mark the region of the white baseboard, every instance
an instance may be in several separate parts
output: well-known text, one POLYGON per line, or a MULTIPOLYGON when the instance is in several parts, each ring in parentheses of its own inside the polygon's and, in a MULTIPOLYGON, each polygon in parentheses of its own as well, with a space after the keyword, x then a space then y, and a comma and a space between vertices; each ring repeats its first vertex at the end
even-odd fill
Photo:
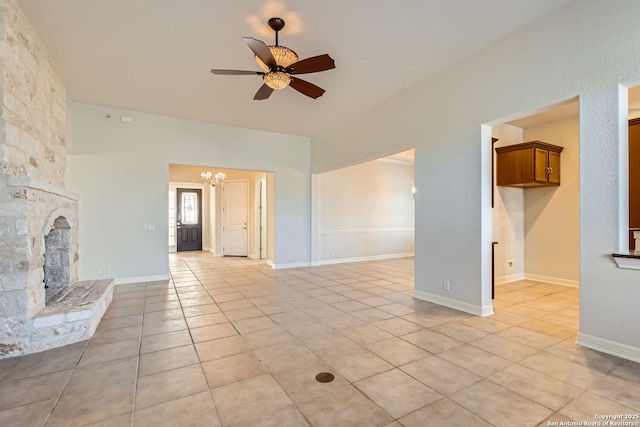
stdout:
POLYGON ((531 274, 525 274, 525 278, 528 280, 539 281, 554 284, 572 287, 579 288, 580 284, 579 281, 560 278, 537 275, 531 274))
POLYGON ((272 268, 277 270, 280 269, 287 269, 294 268, 309 267, 311 263, 307 262, 288 263, 286 264, 276 264, 271 261, 267 261, 267 265, 271 266, 272 268))
POLYGON ((495 277, 494 281, 495 285, 499 285, 513 282, 526 279, 525 278, 525 274, 523 273, 517 273, 519 274, 507 275, 508 276, 495 277))
POLYGON ((410 253, 389 254, 370 256, 357 257, 349 258, 345 258, 326 260, 311 261, 311 266, 316 266, 336 264, 358 262, 373 261, 412 257, 416 255, 412 252, 410 253))
POLYGON ((281 269, 296 268, 314 266, 359 262, 372 261, 384 260, 400 258, 413 257, 415 253, 403 253, 401 254, 390 254, 370 256, 337 259, 329 260, 324 260, 308 262, 304 262, 281 264, 275 264, 271 261, 265 262, 274 269, 281 269))
POLYGON ((592 336, 582 333, 578 334, 577 344, 588 348, 635 362, 640 363, 640 348, 627 345, 592 336))
POLYGON ((153 282, 157 281, 170 280, 169 273, 164 275, 139 276, 133 277, 122 277, 114 279, 114 284, 117 285, 129 284, 140 283, 153 282))
POLYGON ((207 251, 211 253, 214 257, 220 257, 225 256, 221 253, 216 253, 214 248, 212 248, 206 247, 208 248, 204 248, 203 251, 207 251))
POLYGON ((493 307, 491 304, 484 306, 478 306, 455 300, 421 291, 414 290, 413 296, 419 299, 468 313, 478 316, 484 317, 489 316, 494 314, 493 307))
POLYGON ((495 285, 500 285, 517 281, 524 280, 528 280, 537 281, 566 286, 571 287, 579 288, 580 282, 579 281, 560 278, 547 276, 537 275, 524 273, 517 274, 499 277, 495 277, 495 285))

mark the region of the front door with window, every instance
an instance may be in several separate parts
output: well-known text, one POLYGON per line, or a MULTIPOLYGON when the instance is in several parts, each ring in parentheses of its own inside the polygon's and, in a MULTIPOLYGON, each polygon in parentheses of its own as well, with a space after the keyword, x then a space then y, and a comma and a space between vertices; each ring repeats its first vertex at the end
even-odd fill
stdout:
POLYGON ((200 189, 190 189, 178 188, 176 196, 177 202, 177 219, 176 223, 177 227, 177 251, 189 251, 202 250, 202 210, 201 206, 202 192, 200 189))

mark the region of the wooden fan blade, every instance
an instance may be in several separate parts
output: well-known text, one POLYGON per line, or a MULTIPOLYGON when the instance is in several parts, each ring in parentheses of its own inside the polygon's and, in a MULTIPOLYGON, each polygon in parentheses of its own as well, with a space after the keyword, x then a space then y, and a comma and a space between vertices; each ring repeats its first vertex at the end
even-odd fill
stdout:
POLYGON ((251 37, 243 37, 243 39, 248 46, 254 53, 259 58, 266 64, 271 68, 276 66, 276 62, 271 52, 268 47, 263 41, 255 39, 251 37))
POLYGON ((289 86, 290 86, 299 92, 311 98, 316 99, 324 94, 325 90, 313 84, 301 79, 297 78, 292 78, 291 82, 289 86))
POLYGON ((233 70, 211 69, 211 73, 218 75, 263 75, 266 73, 262 72, 255 71, 233 70))
POLYGON ((305 59, 293 64, 289 67, 290 71, 290 74, 302 74, 311 73, 329 70, 335 68, 335 61, 328 54, 324 54, 305 59))
POLYGON ((274 89, 271 88, 265 84, 263 84, 256 93, 253 99, 256 100, 263 100, 269 98, 272 93, 273 93, 274 89))

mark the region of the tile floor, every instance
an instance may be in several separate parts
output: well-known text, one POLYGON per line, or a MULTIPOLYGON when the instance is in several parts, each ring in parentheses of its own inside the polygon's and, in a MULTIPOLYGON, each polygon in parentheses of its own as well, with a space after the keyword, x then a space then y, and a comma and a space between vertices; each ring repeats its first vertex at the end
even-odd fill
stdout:
POLYGON ((276 271, 263 264, 240 258, 215 258, 209 253, 170 255, 171 282, 118 286, 111 306, 92 340, 41 353, 0 361, 0 426, 331 426, 547 426, 550 421, 596 421, 595 414, 640 414, 640 365, 585 349, 574 344, 578 322, 578 289, 527 281, 497 286, 496 315, 482 319, 412 298, 413 258, 276 271), (333 383, 318 383, 313 377, 324 370, 336 374, 333 383))

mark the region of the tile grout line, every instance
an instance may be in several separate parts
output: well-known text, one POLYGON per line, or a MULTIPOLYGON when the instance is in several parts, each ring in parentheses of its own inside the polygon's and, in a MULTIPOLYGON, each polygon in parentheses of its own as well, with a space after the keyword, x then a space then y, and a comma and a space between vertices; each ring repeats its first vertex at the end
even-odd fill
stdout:
MULTIPOLYGON (((519 316, 525 319, 517 323, 510 323, 518 318, 513 317, 509 322, 502 322, 509 326, 508 327, 497 331, 495 330, 488 330, 477 328, 473 325, 470 324, 465 326, 487 333, 486 335, 477 339, 494 336, 503 338, 516 344, 525 345, 518 341, 514 341, 510 338, 499 335, 503 331, 515 328, 520 328, 525 331, 542 335, 556 339, 557 343, 549 345, 545 347, 535 347, 536 352, 521 360, 505 359, 510 362, 509 366, 503 368, 487 376, 483 375, 480 375, 480 379, 476 380, 472 383, 465 386, 460 389, 461 390, 472 386, 478 382, 486 379, 488 382, 506 390, 511 394, 515 395, 546 408, 552 412, 551 416, 558 414, 565 408, 570 405, 580 397, 584 395, 586 390, 592 392, 588 389, 593 386, 593 381, 590 382, 591 385, 587 385, 586 388, 579 387, 581 390, 579 394, 569 400, 567 400, 564 406, 556 411, 545 404, 539 402, 533 398, 529 398, 510 388, 497 383, 490 378, 514 366, 519 366, 529 368, 521 363, 532 357, 542 354, 546 354, 563 358, 571 363, 588 368, 586 364, 591 359, 588 359, 581 361, 583 359, 575 359, 569 352, 565 356, 561 355, 564 354, 563 347, 558 347, 559 351, 551 352, 551 350, 557 345, 563 344, 567 342, 570 342, 571 338, 554 337, 553 335, 549 335, 546 329, 542 329, 547 325, 562 326, 550 321, 546 320, 546 314, 552 314, 552 312, 547 312, 544 316, 529 317, 530 313, 525 311, 526 315, 518 311, 518 307, 513 307, 522 304, 521 308, 528 309, 536 306, 538 301, 542 301, 543 298, 550 297, 553 293, 549 294, 543 294, 537 295, 533 298, 525 301, 517 301, 504 306, 508 310, 504 310, 501 306, 497 312, 498 313, 503 313, 512 316, 519 316), (532 303, 525 305, 523 302, 532 303), (546 323, 534 323, 537 322, 547 322, 546 323)), ((325 303, 318 298, 323 295, 315 296, 309 294, 317 290, 325 289, 337 295, 342 295, 344 294, 328 289, 332 286, 339 286, 342 278, 336 277, 330 274, 326 274, 322 271, 317 274, 312 274, 308 271, 301 271, 296 274, 292 274, 288 276, 267 276, 271 280, 265 282, 255 281, 252 284, 271 292, 272 295, 280 296, 279 290, 287 286, 283 286, 282 280, 284 279, 284 283, 291 283, 291 292, 299 293, 298 297, 282 300, 284 304, 289 302, 287 301, 299 302, 308 299, 314 302, 320 302, 328 305, 332 304, 325 303), (322 280, 315 280, 312 276, 323 277, 335 283, 329 285, 322 280), (308 288, 306 285, 313 285, 308 288), (307 274, 311 274, 308 278, 307 274), (264 284, 267 282, 270 284, 264 284)), ((226 317, 225 312, 221 310, 215 299, 208 289, 203 285, 203 281, 207 280, 203 277, 206 277, 211 269, 203 267, 207 264, 197 265, 185 263, 191 275, 196 278, 200 286, 213 301, 213 303, 222 314, 226 317)), ((252 291, 249 287, 246 291, 250 293, 245 294, 243 290, 239 290, 246 286, 253 286, 249 283, 245 283, 236 276, 235 272, 225 267, 225 272, 220 275, 229 275, 233 276, 233 282, 225 282, 231 290, 236 290, 247 300, 251 300, 251 298, 261 298, 261 295, 250 297, 246 295, 253 295, 252 291)), ((51 416, 63 395, 65 390, 67 390, 71 377, 76 373, 76 369, 87 349, 89 342, 85 346, 78 360, 73 368, 71 373, 59 395, 58 395, 54 406, 44 423, 49 422, 51 416)), ((626 365, 622 362, 610 368, 606 367, 609 365, 604 365, 602 372, 606 376, 619 379, 623 381, 628 381, 632 383, 638 383, 639 381, 623 376, 614 372, 621 367, 626 365)), ((419 323, 416 323, 421 329, 415 332, 431 330, 432 332, 443 333, 433 328, 444 327, 449 324, 453 325, 457 324, 464 325, 464 319, 448 319, 447 321, 428 327, 423 326, 419 323)), ((185 322, 190 335, 192 346, 196 345, 191 334, 191 328, 186 321, 187 317, 185 312, 184 314, 183 300, 181 299, 174 282, 172 280, 173 289, 176 293, 176 298, 181 310, 182 318, 185 322)), ((134 405, 131 413, 135 412, 135 399, 137 391, 137 384, 140 365, 142 337, 142 333, 141 332, 138 343, 138 364, 136 367, 136 375, 134 389, 134 405)), ((456 348, 463 345, 467 345, 476 349, 487 353, 493 356, 502 357, 501 354, 486 350, 473 344, 472 344, 476 340, 460 340, 461 342, 456 348)), ((310 315, 305 311, 307 308, 305 304, 299 305, 293 304, 293 310, 308 314, 315 321, 322 321, 326 318, 330 320, 330 316, 325 316, 317 317, 317 315, 310 315)), ((399 298, 400 294, 407 295, 406 292, 399 289, 393 292, 389 289, 389 295, 398 294, 398 298, 390 300, 393 303, 405 304, 406 300, 399 298)), ((354 341, 343 333, 344 328, 340 328, 326 324, 327 327, 332 331, 349 340, 354 341)), ((401 367, 405 365, 397 365, 391 364, 392 366, 389 370, 397 369, 419 382, 430 388, 428 385, 421 382, 416 378, 414 376, 403 371, 401 367)), ((564 380, 541 371, 536 370, 537 373, 546 377, 572 385, 564 380)), ((401 335, 391 332, 392 337, 401 339, 409 344, 416 345, 407 341, 404 337, 414 332, 411 332, 401 335)), ((358 388, 359 387, 352 382, 346 379, 347 384, 354 387, 369 400, 373 400, 358 388)), ((296 336, 293 342, 297 342, 317 357, 318 355, 310 349, 301 341, 296 336)), ((442 359, 462 369, 469 370, 463 366, 465 365, 459 365, 458 362, 453 362, 446 359, 442 359)), ((363 320, 363 324, 369 325, 374 327, 380 329, 375 323, 375 321, 369 321, 363 320)), ((414 322, 405 318, 389 313, 393 315, 389 320, 394 319, 402 319, 414 323, 414 322)), ((439 353, 433 353, 427 350, 428 355, 424 358, 433 357, 431 356, 441 357, 439 353)), ((244 338, 244 334, 240 333, 232 322, 227 319, 239 336, 244 338)), ((350 275, 356 275, 360 273, 356 270, 353 271, 344 276, 349 280, 350 275)), ((437 400, 445 399, 459 390, 457 390, 446 395, 440 393, 443 397, 437 400)), ((286 331, 285 324, 281 324, 275 321, 276 326, 286 331)), ((360 301, 364 296, 359 297, 349 297, 349 300, 360 301)), ((611 400, 608 394, 601 394, 603 395, 597 395, 607 400, 611 400)), ((11 375, 11 373, 15 371, 17 364, 8 371, 7 376, 11 375)), ((405 416, 425 408, 426 405, 424 406, 404 415, 405 416)), ((354 290, 367 292, 367 288, 362 287, 362 288, 359 287, 354 290)), ((366 345, 355 342, 361 347, 369 351, 366 345)), ((198 364, 199 362, 202 370, 203 368, 203 363, 198 356, 198 364)), ((293 406, 300 412, 298 408, 298 404, 292 401, 293 406)), ((449 335, 449 338, 457 339, 455 332, 453 335, 449 335)), ((469 411, 475 415, 483 419, 484 418, 472 411, 469 411)), ((255 277, 247 277, 248 280, 255 280, 255 277)), ((290 394, 281 386, 287 396, 290 394)), ((344 312, 340 310, 343 314, 349 315, 350 312, 344 312)), ((134 423, 133 414, 131 420, 132 426, 134 423)), ((379 280, 373 277, 367 280, 379 280)), ((420 309, 413 312, 416 313, 421 313, 420 309)), ((271 316, 265 313, 265 316, 271 319, 271 316)), ((371 296, 380 296, 380 294, 376 293, 371 296)), ((508 320, 508 317, 504 319, 500 319, 499 321, 508 320)), ((186 284, 186 276, 182 279, 186 284)), ((255 302, 251 301, 250 302, 255 306, 255 302)), ((143 321, 145 316, 146 313, 143 313, 143 321)), ((258 271, 257 269, 253 269, 250 271, 258 271)), ((539 311, 545 311, 547 310, 537 309, 539 311)), ((273 377, 273 374, 267 369, 267 370, 273 377)), ((597 368, 597 372, 601 372, 601 370, 597 368)), ((276 382, 280 385, 280 383, 276 378, 276 382)), ((326 363, 321 357, 319 359, 326 363)), ((211 389, 209 389, 209 394, 211 395, 211 389)), ((556 319, 558 322, 563 319, 556 319)), ((380 373, 371 375, 374 376, 380 374, 380 373)), ((416 347, 426 350, 419 346, 416 347)), ((385 285, 380 287, 382 288, 388 285, 385 285)), ((189 396, 183 396, 180 398, 187 397, 189 396)), ((398 420, 396 418, 390 417, 393 419, 398 420)), ((343 291, 347 293, 351 291, 343 291)), ((570 299, 568 295, 566 299, 570 299)), ((570 320, 569 316, 566 320, 570 320)), ((388 372, 389 371, 385 371, 381 373, 388 372)), ((179 272, 182 274, 182 270, 179 272)), ((145 305, 147 304, 145 299, 145 305)), ((465 331, 459 331, 462 333, 465 331)), ((305 419, 304 414, 302 414, 305 419)))
POLYGON ((52 408, 41 426, 45 426, 48 422, 57 406, 61 399, 63 394, 66 389, 82 358, 84 354, 87 349, 90 340, 88 340, 84 347, 78 359, 73 367, 65 384, 57 397, 55 402, 52 408))
MULTIPOLYGON (((200 358, 193 336, 191 332, 191 328, 188 322, 187 322, 182 301, 178 294, 178 299, 187 328, 198 362, 199 367, 204 379, 207 389, 207 393, 212 405, 215 412, 216 417, 221 424, 220 418, 218 414, 218 409, 216 406, 206 374, 205 370, 204 372, 203 362, 200 358)), ((207 291, 207 293, 218 309, 221 314, 222 312, 217 303, 213 297, 204 286, 198 277, 193 271, 189 265, 187 264, 190 270, 194 275, 199 284, 207 291)), ((203 392, 198 392, 191 395, 199 394, 203 392)), ((177 288, 176 289, 176 293, 178 293, 177 288)), ((188 397, 187 395, 182 397, 188 397)), ((175 289, 175 282, 174 287, 175 289)))
MULTIPOLYGON (((139 374, 142 355, 141 350, 143 335, 145 315, 147 314, 145 309, 147 304, 147 289, 148 283, 145 283, 145 300, 143 305, 142 314, 142 320, 140 328, 140 333, 138 345, 137 363, 136 366, 135 373, 133 390, 131 406, 130 419, 130 427, 134 427, 136 408, 136 401, 138 389, 139 374)), ((170 270, 169 273, 169 280, 173 285, 173 281, 170 270)))

